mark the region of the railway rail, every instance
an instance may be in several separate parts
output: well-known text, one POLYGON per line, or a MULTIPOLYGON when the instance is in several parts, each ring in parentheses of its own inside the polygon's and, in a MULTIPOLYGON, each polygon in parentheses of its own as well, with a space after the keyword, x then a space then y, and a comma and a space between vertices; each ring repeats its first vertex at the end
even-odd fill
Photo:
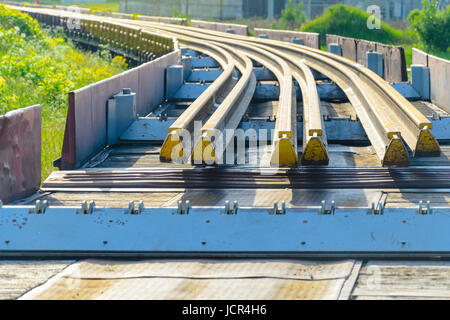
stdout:
POLYGON ((206 53, 218 61, 224 72, 214 82, 176 121, 170 128, 161 152, 161 159, 167 161, 179 159, 180 155, 191 158, 192 152, 183 153, 183 144, 179 136, 184 129, 193 134, 193 123, 196 119, 205 121, 198 137, 194 137, 191 148, 195 154, 192 160, 203 163, 220 162, 222 152, 230 143, 219 138, 221 147, 212 142, 213 130, 231 129, 235 130, 247 107, 255 85, 255 80, 250 71, 249 59, 259 62, 274 74, 280 86, 279 107, 276 116, 275 132, 272 143, 271 164, 276 167, 296 167, 298 162, 295 96, 292 79, 296 80, 301 88, 304 103, 303 114, 304 124, 303 147, 301 159, 301 165, 326 165, 328 161, 326 134, 320 110, 316 87, 310 68, 317 70, 327 76, 341 88, 352 104, 365 131, 383 166, 408 166, 410 161, 406 144, 412 151, 414 157, 440 156, 440 146, 431 132, 432 124, 422 113, 384 80, 369 69, 343 57, 304 46, 195 28, 144 21, 129 20, 90 16, 48 9, 19 8, 26 11, 48 13, 65 18, 80 18, 83 26, 88 26, 93 34, 110 30, 110 24, 123 25, 177 38, 186 47, 206 53), (217 98, 229 84, 236 67, 242 75, 217 109, 209 116, 217 98), (220 149, 220 155, 214 151, 220 149))

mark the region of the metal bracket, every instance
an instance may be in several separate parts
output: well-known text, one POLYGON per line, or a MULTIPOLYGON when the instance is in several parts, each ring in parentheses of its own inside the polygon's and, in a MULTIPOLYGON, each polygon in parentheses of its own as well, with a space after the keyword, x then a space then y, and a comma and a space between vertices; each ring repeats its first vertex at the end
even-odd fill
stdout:
POLYGON ((95 202, 90 200, 89 205, 86 200, 84 200, 81 205, 81 207, 78 211, 77 209, 77 214, 91 214, 94 212, 95 206, 95 202))
POLYGON ((437 112, 433 112, 432 115, 432 119, 436 121, 441 120, 441 115, 437 112))
POLYGON ((426 204, 425 209, 423 206, 423 201, 419 201, 419 206, 417 212, 418 214, 425 215, 431 215, 433 210, 432 209, 430 203, 430 201, 427 201, 426 204))
POLYGON ((49 207, 48 202, 47 200, 41 201, 42 200, 38 200, 35 202, 35 206, 29 210, 29 213, 40 214, 46 213, 45 212, 48 207, 49 207))
POLYGON ((183 202, 180 200, 179 200, 177 205, 176 214, 189 214, 190 208, 190 202, 191 201, 187 200, 185 202, 183 207, 183 202))
POLYGON ((369 210, 368 209, 368 214, 378 215, 382 215, 384 211, 384 205, 382 201, 380 201, 375 209, 375 203, 373 202, 372 201, 371 206, 369 210))
POLYGON ((239 206, 237 201, 235 201, 233 202, 233 206, 232 208, 228 200, 225 202, 224 208, 223 208, 221 213, 228 214, 237 214, 238 212, 239 206))
POLYGON ((142 200, 140 201, 139 201, 137 209, 135 208, 135 204, 133 200, 132 199, 129 203, 127 210, 126 208, 126 213, 129 214, 139 214, 143 212, 145 208, 145 207, 142 200))
POLYGON ((285 201, 282 201, 281 203, 281 207, 279 210, 278 206, 278 202, 274 202, 272 214, 279 215, 285 215, 286 213, 286 206, 285 201))
POLYGON ((158 121, 164 122, 167 121, 167 113, 160 113, 158 117, 158 121))
POLYGON ((331 201, 330 210, 326 209, 326 201, 322 199, 319 214, 326 215, 334 215, 335 213, 336 206, 335 205, 335 201, 331 201))

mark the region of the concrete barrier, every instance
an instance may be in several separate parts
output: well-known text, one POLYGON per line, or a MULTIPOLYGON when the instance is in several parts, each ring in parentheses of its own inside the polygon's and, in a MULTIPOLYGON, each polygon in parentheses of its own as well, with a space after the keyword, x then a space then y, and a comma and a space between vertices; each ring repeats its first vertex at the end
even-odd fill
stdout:
POLYGON ((313 48, 320 49, 320 34, 316 33, 301 32, 281 30, 264 29, 260 28, 255 28, 254 31, 255 36, 258 37, 262 35, 266 35, 270 39, 282 41, 293 42, 291 41, 295 39, 302 40, 305 46, 308 46, 313 48))
POLYGON ((108 99, 125 88, 129 88, 136 93, 136 113, 143 116, 150 112, 163 102, 164 96, 165 70, 167 66, 180 63, 180 51, 178 50, 120 74, 69 93, 68 98, 68 111, 60 166, 64 169, 78 168, 93 156, 102 150, 106 145, 107 137, 106 126, 107 120, 106 107, 108 99))
POLYGON ((201 20, 191 20, 191 26, 194 27, 200 28, 217 31, 223 32, 227 32, 227 30, 233 30, 234 35, 235 34, 244 35, 248 35, 248 26, 244 25, 233 24, 214 22, 205 21, 201 20))
POLYGON ((31 107, 15 110, 0 116, 0 200, 6 203, 29 196, 38 190, 41 182, 41 107, 37 105, 31 107))
POLYGON ((225 23, 216 23, 216 31, 225 32, 229 31, 227 30, 232 30, 234 34, 242 35, 247 36, 248 34, 248 26, 246 25, 231 24, 225 23))
POLYGON ((138 15, 137 18, 137 20, 154 22, 170 24, 185 25, 187 24, 186 19, 179 18, 163 17, 152 16, 138 15))
POLYGON ((407 81, 408 79, 406 67, 406 61, 404 48, 399 46, 393 46, 375 42, 334 35, 327 35, 326 38, 327 46, 331 43, 336 43, 342 46, 342 55, 363 65, 367 65, 366 57, 366 53, 370 51, 382 53, 383 57, 384 73, 384 77, 387 81, 398 82, 407 81))
POLYGON ((413 47, 412 56, 412 62, 414 65, 419 64, 429 68, 430 78, 430 97, 432 102, 450 114, 450 94, 449 90, 450 74, 450 61, 430 55, 413 47))

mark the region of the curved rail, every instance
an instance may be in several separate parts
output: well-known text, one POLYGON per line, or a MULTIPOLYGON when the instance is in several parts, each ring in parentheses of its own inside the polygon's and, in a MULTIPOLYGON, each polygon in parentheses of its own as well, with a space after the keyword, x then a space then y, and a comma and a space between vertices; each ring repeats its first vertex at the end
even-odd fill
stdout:
MULTIPOLYGON (((296 101, 292 78, 296 80, 301 88, 304 105, 304 134, 303 149, 301 161, 302 165, 328 163, 326 135, 320 111, 319 99, 310 67, 326 75, 342 89, 352 104, 383 166, 405 166, 409 164, 409 156, 403 141, 409 146, 415 156, 435 156, 440 154, 439 144, 431 133, 432 124, 424 115, 383 79, 367 68, 348 59, 323 51, 299 45, 266 39, 260 39, 208 30, 144 21, 127 20, 99 17, 99 21, 108 21, 100 28, 115 28, 120 25, 133 26, 142 30, 155 30, 175 37, 184 44, 199 51, 206 52, 219 62, 224 70, 220 77, 180 116, 169 131, 169 137, 172 132, 178 133, 181 129, 190 128, 192 121, 201 118, 202 112, 211 108, 211 102, 230 77, 235 67, 242 73, 241 78, 201 129, 201 137, 195 143, 193 159, 205 162, 217 162, 222 155, 212 140, 214 130, 236 129, 248 106, 256 81, 250 67, 251 59, 261 63, 274 74, 280 85, 279 107, 277 112, 271 164, 275 166, 293 166, 297 165, 296 108, 296 101)), ((161 154, 161 159, 173 159, 165 153, 169 149, 172 155, 180 144, 180 138, 168 148, 165 140, 161 154)), ((70 16, 74 13, 45 9, 37 9, 43 11, 51 11, 64 17, 70 16)), ((120 37, 112 41, 120 43, 120 37)), ((136 36, 138 32, 131 32, 132 36, 136 36)), ((225 149, 229 142, 225 141, 224 145, 225 149)))

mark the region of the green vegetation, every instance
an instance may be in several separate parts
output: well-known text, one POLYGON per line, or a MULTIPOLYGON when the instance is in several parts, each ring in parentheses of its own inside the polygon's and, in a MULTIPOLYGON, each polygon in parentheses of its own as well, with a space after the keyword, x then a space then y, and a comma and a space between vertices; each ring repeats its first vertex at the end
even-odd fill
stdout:
POLYGON ((411 12, 408 17, 408 21, 417 33, 422 43, 427 50, 430 50, 442 52, 449 54, 450 52, 450 6, 447 6, 446 9, 438 10, 438 4, 437 0, 423 0, 422 5, 423 9, 419 11, 417 9, 411 12))
POLYGON ((283 29, 296 30, 300 29, 301 25, 306 21, 306 15, 302 10, 303 6, 303 2, 299 2, 296 8, 294 10, 293 0, 289 0, 285 7, 281 13, 281 17, 278 23, 272 23, 272 29, 283 29))
POLYGON ((187 26, 191 26, 192 15, 190 14, 187 15, 187 16, 183 13, 178 11, 176 7, 177 6, 173 6, 173 17, 176 18, 186 19, 186 24, 187 26))
POLYGON ((76 6, 84 8, 88 8, 92 10, 98 11, 115 12, 119 12, 119 8, 120 2, 119 0, 106 0, 106 2, 94 2, 96 1, 88 2, 71 2, 63 3, 59 0, 41 0, 39 4, 54 5, 59 5, 76 6))
POLYGON ((424 50, 429 53, 446 59, 450 59, 450 51, 449 47, 450 35, 450 6, 441 11, 437 10, 437 0, 423 0, 423 10, 415 10, 411 12, 408 18, 409 23, 405 25, 403 29, 396 29, 385 23, 381 23, 381 29, 371 29, 367 28, 367 20, 370 15, 356 8, 344 5, 340 5, 330 6, 324 14, 314 20, 306 22, 300 30, 310 32, 316 32, 321 34, 321 47, 326 49, 326 34, 333 34, 372 41, 395 45, 400 45, 405 48, 406 62, 409 67, 412 61, 412 48, 415 47, 424 50))
POLYGON ((303 25, 301 31, 321 33, 321 39, 325 44, 326 38, 326 34, 333 34, 367 40, 392 44, 397 44, 409 38, 415 36, 412 34, 406 34, 401 30, 397 30, 385 23, 381 23, 381 29, 369 29, 367 26, 367 22, 370 16, 369 14, 359 9, 340 4, 334 6, 330 6, 323 15, 303 25))
POLYGON ((78 49, 69 41, 65 41, 64 35, 61 30, 43 30, 36 21, 27 15, 0 5, 0 115, 12 110, 36 104, 42 104, 43 127, 42 132, 42 179, 46 178, 53 170, 52 161, 60 156, 64 131, 64 127, 67 108, 67 93, 74 90, 124 71, 126 67, 125 58, 118 56, 113 59, 108 51, 101 51, 97 54, 82 51, 78 49))

